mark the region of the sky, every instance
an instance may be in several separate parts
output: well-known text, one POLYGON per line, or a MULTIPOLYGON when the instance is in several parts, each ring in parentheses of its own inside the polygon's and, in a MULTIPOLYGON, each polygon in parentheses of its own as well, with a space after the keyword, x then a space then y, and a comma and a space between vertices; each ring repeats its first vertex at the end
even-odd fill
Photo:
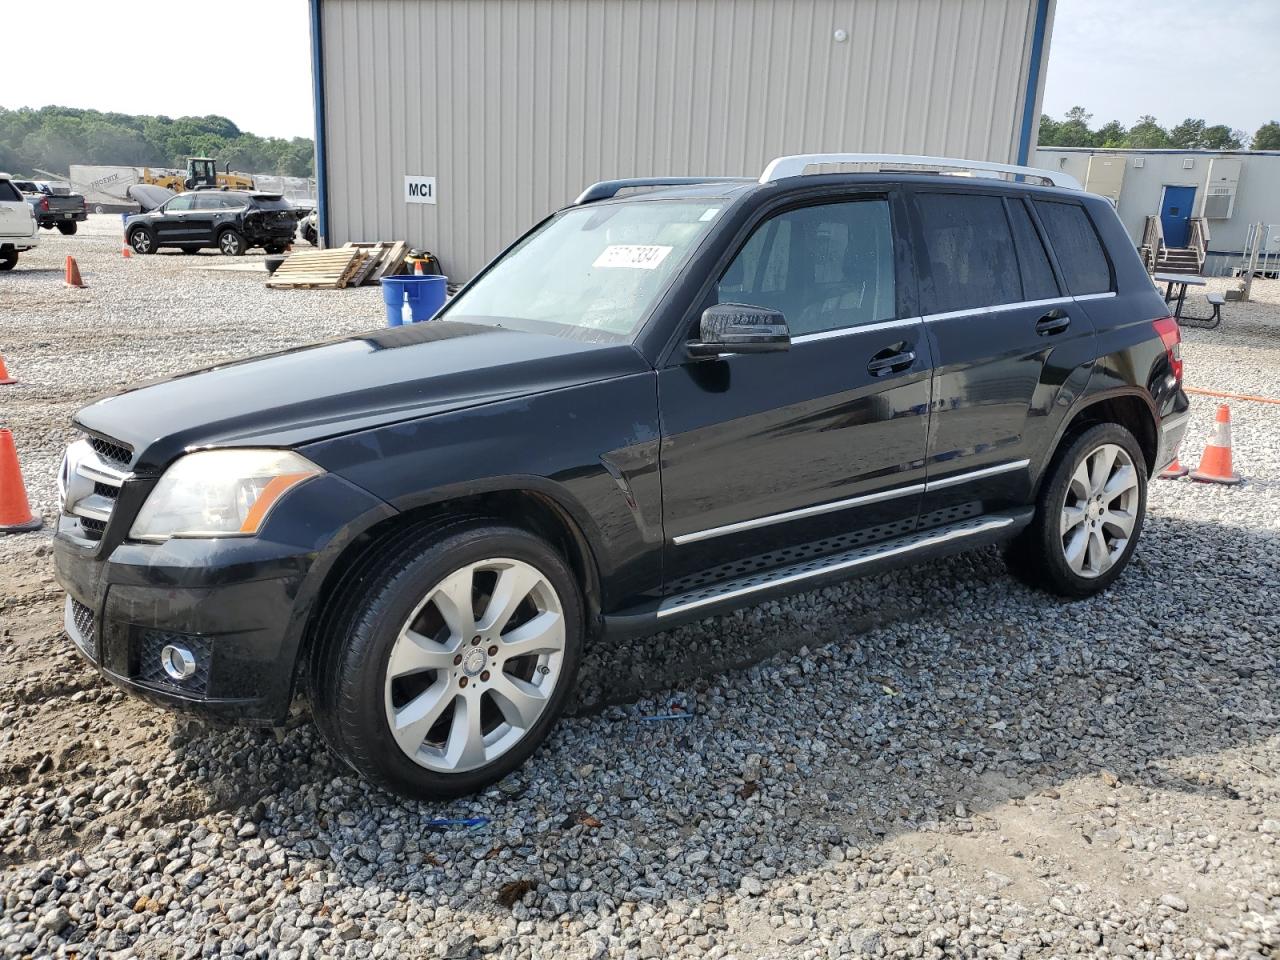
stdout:
MULTIPOLYGON (((264 136, 312 136, 308 0, 219 0, 211 5, 172 7, 183 15, 198 8, 200 24, 158 26, 154 18, 161 9, 153 0, 61 0, 57 20, 75 26, 76 40, 65 57, 51 61, 45 44, 32 38, 7 46, 0 62, 0 107, 59 105, 144 114, 227 116, 245 131, 264 136), (184 35, 197 41, 177 43, 169 57, 163 48, 184 35)), ((1280 0, 1058 0, 1043 102, 1044 111, 1058 118, 1073 105, 1084 105, 1096 126, 1114 118, 1129 126, 1142 114, 1151 113, 1167 127, 1191 116, 1245 130, 1250 136, 1261 124, 1280 117, 1280 0)))
POLYGON ((1130 127, 1142 114, 1152 114, 1167 128, 1191 116, 1245 131, 1251 136, 1263 124, 1280 117, 1280 0, 1162 0, 1158 3, 1135 0, 1057 0, 1042 111, 1059 120, 1070 107, 1080 105, 1093 115, 1094 129, 1113 118, 1130 127))
MULTIPOLYGON (((311 92, 308 0, 214 0, 210 2, 169 4, 131 0, 60 0, 51 14, 72 35, 65 52, 51 58, 49 50, 58 47, 57 33, 41 34, 39 15, 22 39, 6 44, 0 59, 0 107, 59 105, 135 114, 179 116, 223 115, 254 135, 279 137, 312 136, 314 121, 311 92)), ((9 10, 8 27, 19 27, 28 17, 9 10)))

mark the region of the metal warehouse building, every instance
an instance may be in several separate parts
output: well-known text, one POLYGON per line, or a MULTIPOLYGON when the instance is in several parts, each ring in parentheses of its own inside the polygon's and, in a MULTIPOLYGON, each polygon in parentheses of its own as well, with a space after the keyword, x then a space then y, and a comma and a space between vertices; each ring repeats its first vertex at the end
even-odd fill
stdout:
POLYGON ((846 151, 910 153, 1026 163, 1033 151, 1054 0, 386 0, 311 0, 320 230, 327 243, 403 239, 436 252, 452 280, 466 280, 521 232, 598 180, 631 176, 759 175, 769 160, 781 154, 846 151))

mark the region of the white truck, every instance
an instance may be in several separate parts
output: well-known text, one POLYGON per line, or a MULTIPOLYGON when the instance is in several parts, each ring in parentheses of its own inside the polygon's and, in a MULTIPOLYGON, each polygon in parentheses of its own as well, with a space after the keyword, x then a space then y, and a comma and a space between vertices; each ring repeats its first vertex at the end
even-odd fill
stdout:
POLYGON ((20 190, 14 185, 12 177, 7 173, 0 173, 0 271, 10 270, 17 264, 19 253, 37 247, 39 242, 37 221, 30 205, 20 190))

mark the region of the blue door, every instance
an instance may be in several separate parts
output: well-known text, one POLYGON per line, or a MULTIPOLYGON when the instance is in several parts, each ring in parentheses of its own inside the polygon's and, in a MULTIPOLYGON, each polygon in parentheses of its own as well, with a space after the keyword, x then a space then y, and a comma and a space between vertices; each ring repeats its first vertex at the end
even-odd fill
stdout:
POLYGON ((1166 246, 1179 248, 1186 247, 1188 240, 1189 224, 1196 191, 1196 187, 1176 186, 1165 186, 1160 213, 1162 227, 1166 246))

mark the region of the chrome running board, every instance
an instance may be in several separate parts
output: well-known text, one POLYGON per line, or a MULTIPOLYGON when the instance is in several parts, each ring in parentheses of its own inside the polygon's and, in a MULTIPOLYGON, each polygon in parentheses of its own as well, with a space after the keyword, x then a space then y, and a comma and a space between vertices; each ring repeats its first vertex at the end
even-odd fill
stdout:
POLYGON ((920 551, 944 548, 954 544, 959 548, 965 541, 1024 525, 1030 513, 981 516, 878 543, 861 546, 833 554, 811 558, 801 562, 758 572, 719 583, 704 586, 669 598, 661 603, 656 614, 659 620, 705 607, 711 607, 760 592, 796 585, 920 551))

